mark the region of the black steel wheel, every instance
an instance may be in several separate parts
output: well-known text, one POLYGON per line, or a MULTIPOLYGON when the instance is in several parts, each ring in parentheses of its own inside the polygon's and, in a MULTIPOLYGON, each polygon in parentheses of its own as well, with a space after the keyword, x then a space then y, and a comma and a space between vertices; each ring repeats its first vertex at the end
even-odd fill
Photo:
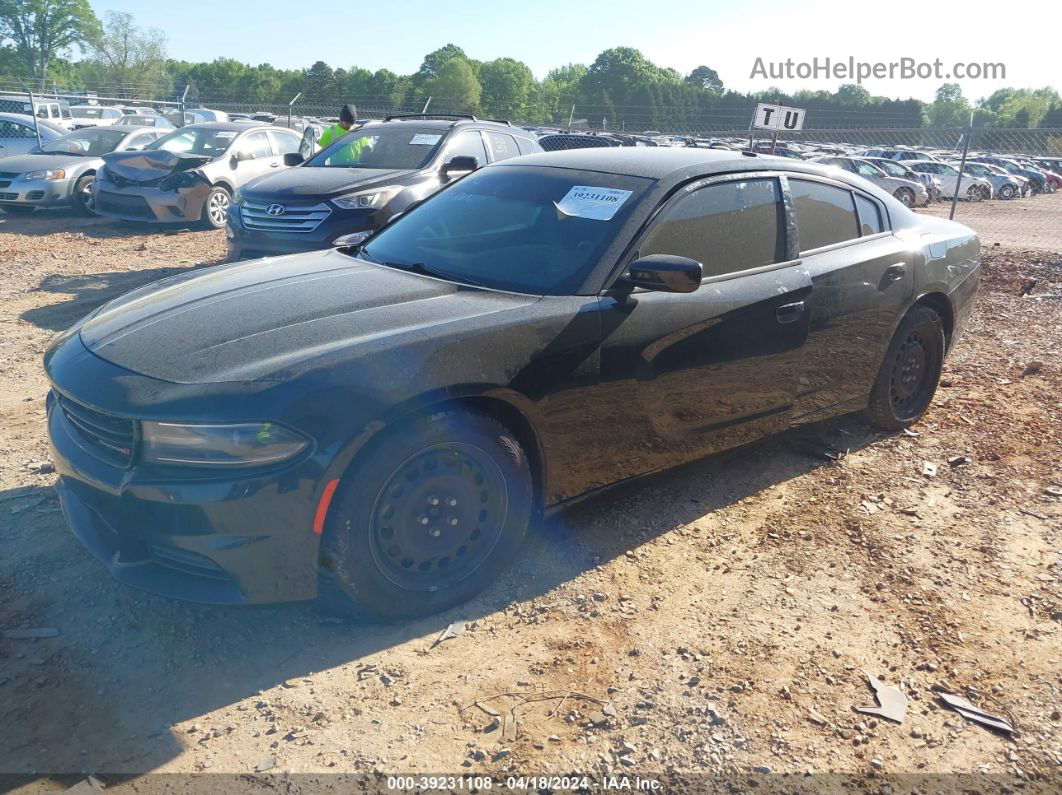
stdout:
POLYGON ((893 336, 872 389, 867 412, 868 419, 873 425, 886 430, 900 430, 918 421, 930 405, 939 381, 945 350, 945 341, 941 319, 937 313, 925 306, 915 306, 905 315, 893 336))
POLYGON ((487 586, 510 563, 520 545, 531 516, 532 482, 528 460, 515 435, 491 417, 453 410, 386 431, 355 459, 340 483, 328 515, 322 547, 323 567, 360 616, 393 618, 427 615, 466 601, 487 586))

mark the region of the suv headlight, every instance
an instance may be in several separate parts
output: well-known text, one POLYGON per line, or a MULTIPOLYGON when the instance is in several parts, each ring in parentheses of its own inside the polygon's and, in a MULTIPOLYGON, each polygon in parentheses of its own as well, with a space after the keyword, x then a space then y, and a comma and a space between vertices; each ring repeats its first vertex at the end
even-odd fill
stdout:
POLYGON ((64 169, 46 169, 32 171, 25 173, 24 178, 28 180, 35 180, 39 179, 50 180, 56 180, 65 179, 66 175, 64 169))
POLYGON ((356 192, 332 199, 332 203, 341 208, 346 210, 382 207, 402 190, 402 186, 385 186, 387 187, 375 188, 356 192))
POLYGON ((143 458, 153 463, 204 466, 251 466, 275 463, 292 458, 309 446, 309 440, 296 432, 276 423, 264 422, 225 424, 190 424, 144 421, 142 425, 143 458))

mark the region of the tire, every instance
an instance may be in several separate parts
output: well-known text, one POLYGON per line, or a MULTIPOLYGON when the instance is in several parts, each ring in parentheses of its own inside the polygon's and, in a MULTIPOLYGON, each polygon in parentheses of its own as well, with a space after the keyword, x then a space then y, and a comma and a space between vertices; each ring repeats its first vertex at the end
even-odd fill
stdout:
POLYGON ((231 197, 227 189, 221 186, 216 186, 212 190, 204 204, 201 217, 201 224, 208 229, 220 229, 225 227, 231 197))
POLYGON ((998 194, 1000 199, 1008 200, 1013 199, 1016 194, 1016 190, 1014 186, 1008 183, 1000 187, 998 194))
POLYGON ((27 215, 31 213, 36 209, 34 206, 24 205, 2 205, 4 212, 10 215, 27 215))
POLYGON ((916 305, 902 319, 891 340, 871 391, 869 403, 865 415, 870 424, 882 430, 895 431, 908 427, 918 421, 929 407, 939 381, 945 350, 945 339, 940 316, 930 308, 916 305))
POLYGON ((966 200, 972 202, 980 202, 983 198, 983 193, 981 187, 976 185, 971 185, 966 192, 966 200))
POLYGON ((322 565, 349 600, 346 611, 368 619, 396 619, 430 615, 466 601, 487 587, 513 559, 523 539, 532 514, 533 494, 532 480, 528 457, 512 433, 495 419, 476 413, 448 411, 389 430, 360 455, 340 483, 328 513, 322 547, 322 565))
POLYGON ((94 206, 94 199, 92 193, 92 187, 94 180, 94 175, 87 175, 79 178, 74 187, 72 196, 73 204, 76 214, 84 216, 91 216, 95 215, 94 206))
POLYGON ((900 187, 893 194, 896 199, 909 208, 914 206, 915 200, 915 194, 911 189, 904 187, 900 187))

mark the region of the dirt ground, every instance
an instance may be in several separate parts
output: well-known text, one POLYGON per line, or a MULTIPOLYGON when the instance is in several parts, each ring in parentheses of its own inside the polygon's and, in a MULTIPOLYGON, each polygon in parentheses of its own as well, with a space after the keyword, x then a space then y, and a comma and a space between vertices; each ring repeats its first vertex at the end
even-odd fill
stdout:
MULTIPOLYGON (((32 471, 48 459, 41 355, 52 336, 101 302, 153 279, 224 260, 221 232, 173 232, 46 214, 32 219, 0 217, 0 591, 0 629, 55 627, 55 638, 0 639, 0 774, 0 791, 58 791, 95 772, 122 791, 148 791, 144 772, 241 774, 263 786, 292 774, 583 774, 657 778, 681 772, 697 777, 786 773, 812 783, 818 774, 996 774, 1028 782, 1025 791, 1052 791, 1062 768, 1062 226, 1037 251, 986 238, 983 288, 972 324, 948 361, 933 408, 912 434, 877 435, 854 416, 806 428, 653 477, 573 509, 532 532, 519 563, 481 597, 444 615, 386 626, 344 624, 304 604, 236 609, 188 605, 119 587, 67 531, 52 488, 55 475, 32 471), (863 672, 903 689, 911 703, 901 725, 852 710, 875 702, 863 672), (943 709, 934 690, 961 694, 1017 727, 1011 738, 943 709), (464 633, 433 646, 439 634, 456 620, 467 621, 464 633)), ((1062 195, 1032 199, 1057 214, 1062 195)), ((295 778, 282 788, 294 792, 311 785, 295 778)))

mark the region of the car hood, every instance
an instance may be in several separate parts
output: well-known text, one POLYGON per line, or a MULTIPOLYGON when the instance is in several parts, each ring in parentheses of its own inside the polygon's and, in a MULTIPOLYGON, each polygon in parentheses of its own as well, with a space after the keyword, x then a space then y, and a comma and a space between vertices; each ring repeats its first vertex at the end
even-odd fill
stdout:
POLYGON ((379 184, 389 184, 414 174, 415 170, 393 169, 373 169, 330 167, 298 167, 266 175, 252 181, 241 189, 241 196, 275 200, 305 196, 321 196, 328 197, 379 184))
POLYGON ((142 150, 138 151, 114 152, 103 155, 102 158, 110 172, 115 175, 134 182, 145 182, 158 179, 173 173, 196 168, 212 160, 211 156, 177 153, 161 150, 142 150))
POLYGON ((0 172, 21 173, 43 169, 72 168, 80 165, 100 162, 99 158, 59 153, 52 154, 28 154, 8 157, 0 159, 0 172))
POLYGON ((475 288, 370 263, 330 250, 220 266, 204 272, 175 276, 136 290, 108 304, 84 321, 80 329, 81 342, 95 355, 134 372, 175 383, 209 383, 287 378, 302 363, 358 345, 363 352, 374 346, 393 346, 405 338, 421 338, 447 324, 466 321, 533 303, 538 298, 475 288))

